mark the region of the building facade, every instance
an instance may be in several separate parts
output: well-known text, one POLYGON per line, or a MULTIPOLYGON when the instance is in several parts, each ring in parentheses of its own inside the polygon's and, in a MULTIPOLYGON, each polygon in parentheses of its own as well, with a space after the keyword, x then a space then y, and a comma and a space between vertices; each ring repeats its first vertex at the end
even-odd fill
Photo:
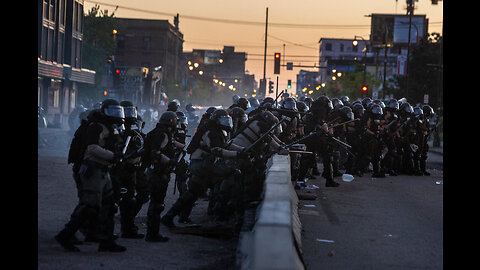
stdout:
POLYGON ((142 91, 142 93, 124 93, 125 98, 136 97, 133 101, 140 104, 157 104, 161 98, 161 92, 165 86, 165 82, 167 79, 178 81, 183 78, 185 73, 182 56, 183 50, 183 34, 179 31, 178 16, 174 20, 174 26, 166 20, 132 19, 128 18, 117 18, 122 28, 116 35, 116 47, 114 57, 116 67, 132 70, 142 70, 142 68, 147 68, 149 72, 143 80, 143 86, 141 90, 130 88, 125 91, 142 91))
POLYGON ((38 0, 38 52, 37 56, 38 62, 38 105, 43 108, 50 126, 66 129, 68 129, 68 117, 76 105, 76 100, 79 84, 94 84, 95 80, 95 72, 87 69, 82 68, 81 58, 82 54, 83 22, 84 13, 83 8, 84 0, 38 0))
POLYGON ((323 38, 322 38, 319 41, 319 63, 320 67, 326 67, 319 70, 319 79, 320 83, 331 81, 330 80, 332 70, 336 70, 342 72, 352 71, 353 65, 357 62, 362 63, 364 56, 370 57, 372 55, 367 52, 365 56, 365 51, 369 44, 369 40, 356 39, 358 40, 357 46, 353 46, 354 39, 323 38))
POLYGON ((369 40, 361 39, 363 38, 351 39, 321 38, 319 42, 319 64, 322 67, 319 72, 319 79, 320 83, 327 83, 331 81, 334 75, 332 71, 343 72, 355 71, 355 66, 359 64, 365 64, 365 68, 366 72, 372 74, 375 80, 381 82, 378 88, 371 87, 372 91, 372 97, 378 98, 378 91, 383 89, 383 82, 388 88, 392 89, 394 79, 396 75, 403 75, 402 71, 397 65, 404 64, 407 53, 406 46, 389 44, 383 45, 372 45, 369 40), (355 39, 358 46, 352 46, 355 39))
POLYGON ((247 54, 244 52, 236 52, 234 46, 224 46, 223 50, 213 50, 195 49, 191 52, 185 52, 184 55, 186 65, 184 70, 189 70, 188 75, 193 78, 206 77, 212 80, 219 87, 226 87, 232 91, 232 95, 236 94, 241 97, 251 97, 257 93, 257 89, 254 75, 248 74, 245 73, 245 63, 247 60, 247 54), (201 71, 202 75, 197 74, 201 71), (221 81, 222 85, 218 85, 221 81))

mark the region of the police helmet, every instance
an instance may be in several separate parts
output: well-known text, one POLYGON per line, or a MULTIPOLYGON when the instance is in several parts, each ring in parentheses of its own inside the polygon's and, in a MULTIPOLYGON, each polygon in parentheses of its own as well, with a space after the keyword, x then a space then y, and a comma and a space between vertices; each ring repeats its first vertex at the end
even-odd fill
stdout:
POLYGON ((246 110, 250 107, 251 107, 250 103, 247 99, 242 97, 238 99, 236 104, 241 108, 245 110, 246 110))
POLYGON ((181 129, 186 129, 188 125, 188 120, 184 113, 180 111, 176 111, 175 113, 176 113, 178 120, 178 128, 181 129))
POLYGON ((216 109, 212 114, 210 118, 210 120, 214 122, 216 124, 222 129, 228 132, 232 131, 233 125, 232 118, 228 115, 227 111, 223 109, 216 109))
POLYGON ((372 101, 372 103, 380 105, 383 110, 385 108, 385 106, 384 102, 379 99, 376 99, 372 101))
POLYGON ((106 115, 109 120, 113 120, 113 122, 118 123, 123 122, 123 118, 125 118, 124 111, 123 107, 121 106, 119 102, 113 99, 107 99, 102 102, 101 109, 100 109, 102 113, 106 115))
POLYGON ((348 96, 341 96, 340 99, 344 105, 349 106, 350 106, 350 102, 349 102, 350 100, 348 96))
POLYGON ((343 103, 340 99, 336 98, 332 98, 331 101, 334 109, 338 109, 342 107, 343 107, 344 104, 343 103))
POLYGON ((371 106, 371 110, 370 108, 371 113, 375 116, 379 116, 383 114, 383 111, 380 105, 378 104, 374 104, 372 105, 371 106))
POLYGON ((282 107, 283 109, 297 111, 296 103, 294 99, 290 97, 289 97, 285 99, 282 105, 282 107))
POLYGON ((309 107, 313 106, 312 105, 313 99, 309 97, 306 97, 304 100, 305 104, 309 107))
POLYGON ((394 111, 398 111, 399 109, 399 105, 398 101, 394 98, 391 98, 386 107, 387 108, 394 111))
POLYGON ((413 113, 413 107, 407 102, 403 103, 402 103, 399 110, 403 113, 408 115, 413 113))
POLYGON ((233 104, 237 104, 237 100, 238 101, 240 97, 239 96, 235 94, 235 95, 232 96, 232 98, 233 104))
POLYGON ((372 99, 368 97, 366 97, 362 99, 361 103, 364 108, 367 108, 368 106, 372 101, 372 99))
POLYGON ((248 117, 247 116, 245 112, 242 108, 238 107, 234 107, 234 109, 233 107, 229 113, 229 114, 233 121, 234 120, 238 119, 240 122, 244 123, 246 122, 248 117))
POLYGON ((354 114, 351 108, 347 106, 343 106, 340 110, 342 117, 343 117, 347 120, 354 120, 354 114))
POLYGON ((255 108, 259 107, 260 106, 260 102, 258 101, 259 100, 253 97, 251 97, 247 100, 249 101, 251 106, 255 108))
POLYGON ((171 111, 165 111, 161 116, 159 120, 159 124, 169 127, 176 128, 178 123, 178 118, 176 113, 171 111))
POLYGON ((434 116, 434 111, 432 107, 430 105, 426 104, 427 105, 423 105, 422 109, 425 116, 425 117, 429 118, 433 116, 434 116))
POLYGON ((424 113, 421 107, 417 106, 413 108, 413 116, 418 117, 424 116, 423 115, 424 113))
POLYGON ((178 100, 175 99, 168 103, 167 110, 170 111, 175 112, 179 109, 180 105, 180 101, 179 103, 178 100))
POLYGON ((305 103, 301 101, 297 101, 296 104, 296 106, 299 112, 306 112, 310 109, 309 108, 305 103))
POLYGON ((137 119, 137 109, 131 101, 123 101, 119 104, 123 107, 124 111, 124 114, 126 119, 128 118, 137 119))

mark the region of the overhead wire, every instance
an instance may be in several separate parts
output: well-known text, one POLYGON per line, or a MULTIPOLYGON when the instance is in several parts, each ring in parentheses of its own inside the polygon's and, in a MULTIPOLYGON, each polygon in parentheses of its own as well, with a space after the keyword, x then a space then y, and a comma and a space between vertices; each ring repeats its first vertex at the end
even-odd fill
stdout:
MULTIPOLYGON (((304 24, 284 23, 280 23, 270 22, 267 24, 271 27, 290 28, 299 28, 322 29, 353 29, 370 28, 369 24, 362 25, 360 24, 304 24)), ((205 21, 221 23, 238 24, 243 25, 260 26, 264 27, 266 22, 254 21, 236 20, 228 19, 205 17, 186 15, 182 14, 182 19, 188 19, 205 21)), ((176 16, 178 13, 173 13, 163 12, 151 10, 142 9, 131 7, 108 3, 98 1, 86 0, 84 2, 88 2, 101 5, 111 6, 117 9, 119 8, 134 11, 147 13, 165 16, 176 16)), ((430 24, 438 24, 443 22, 430 22, 430 24)))

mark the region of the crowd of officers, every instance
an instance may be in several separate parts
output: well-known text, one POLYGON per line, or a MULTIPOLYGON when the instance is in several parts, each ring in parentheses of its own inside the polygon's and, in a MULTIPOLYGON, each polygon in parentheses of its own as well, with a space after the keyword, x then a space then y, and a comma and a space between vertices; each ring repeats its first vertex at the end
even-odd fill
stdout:
POLYGON ((321 96, 315 100, 308 98, 300 100, 285 96, 278 100, 268 97, 261 101, 234 96, 232 105, 227 109, 208 108, 199 121, 193 136, 188 140, 188 117, 179 110, 180 104, 176 99, 168 104, 168 110, 161 115, 155 127, 148 132, 144 131, 145 123, 137 112, 137 107, 130 101, 103 100, 100 108, 80 113, 81 123, 72 140, 68 157, 78 192, 78 203, 65 226, 55 237, 65 250, 80 251, 77 245, 83 243, 74 235, 79 230, 85 237, 84 242, 99 242, 98 251, 121 252, 127 249, 114 241, 118 236, 114 234, 114 215, 119 212, 121 229, 120 237, 142 239, 149 242, 164 242, 170 239, 160 234, 160 224, 172 228, 176 227, 174 219, 178 215, 178 223, 191 223, 189 216, 198 198, 205 197, 209 200, 207 213, 216 221, 231 225, 233 232, 252 230, 255 210, 261 201, 268 160, 274 153, 291 156, 292 181, 300 181, 320 175, 316 163, 321 159, 326 188, 340 186, 334 179, 344 173, 360 176, 368 172, 371 163, 373 170, 372 177, 383 177, 387 174, 429 175, 425 167, 428 149, 427 142, 436 125, 434 110, 428 105, 411 106, 405 99, 390 99, 387 104, 367 97, 351 103, 348 97, 332 98, 321 96), (178 190, 178 199, 162 217, 165 197, 172 173, 174 173, 174 192, 178 190), (134 221, 141 208, 148 203, 146 234, 140 233, 134 221))

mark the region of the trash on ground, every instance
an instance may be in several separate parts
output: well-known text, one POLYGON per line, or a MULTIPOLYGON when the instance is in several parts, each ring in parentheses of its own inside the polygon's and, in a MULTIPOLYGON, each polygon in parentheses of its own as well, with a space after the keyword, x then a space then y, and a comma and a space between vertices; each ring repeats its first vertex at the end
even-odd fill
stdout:
POLYGON ((443 184, 443 180, 441 181, 436 181, 435 183, 438 185, 442 185, 443 184))
POLYGON ((308 185, 304 188, 307 189, 318 189, 319 187, 313 184, 312 185, 308 185))
POLYGON ((346 182, 350 182, 354 180, 354 179, 353 175, 349 174, 343 174, 342 176, 342 180, 346 182))
POLYGON ((317 207, 314 205, 303 205, 306 207, 317 207))
POLYGON ((333 243, 335 242, 333 240, 321 239, 317 238, 316 241, 320 242, 333 243))

